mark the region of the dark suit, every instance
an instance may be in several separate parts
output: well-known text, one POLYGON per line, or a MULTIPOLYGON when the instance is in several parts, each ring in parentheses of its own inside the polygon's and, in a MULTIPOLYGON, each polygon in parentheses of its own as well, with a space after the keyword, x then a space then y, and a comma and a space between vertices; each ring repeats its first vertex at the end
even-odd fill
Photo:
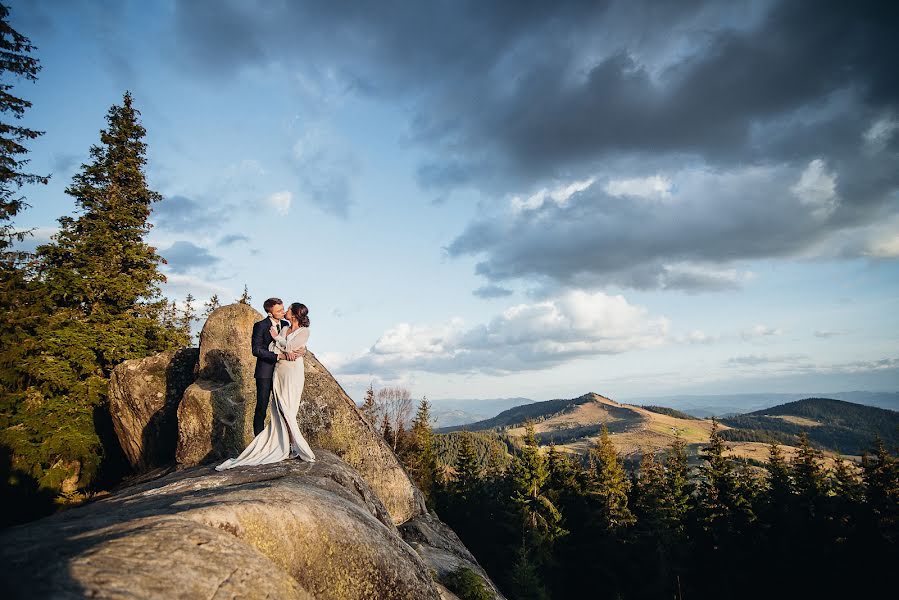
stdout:
MULTIPOLYGON (((257 359, 254 375, 256 379, 257 399, 254 415, 254 435, 258 435, 263 429, 271 393, 274 368, 277 361, 277 354, 268 350, 269 345, 273 340, 270 331, 273 321, 267 316, 266 318, 254 324, 252 335, 252 353, 257 359)), ((287 320, 281 319, 281 328, 291 326, 287 320)))

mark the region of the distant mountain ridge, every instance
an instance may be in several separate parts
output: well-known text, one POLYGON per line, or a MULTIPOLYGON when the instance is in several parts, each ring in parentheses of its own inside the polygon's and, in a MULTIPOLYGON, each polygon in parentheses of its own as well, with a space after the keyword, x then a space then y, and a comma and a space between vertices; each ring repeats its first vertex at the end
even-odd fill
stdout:
MULTIPOLYGON (((593 392, 574 398, 535 402, 510 408, 489 419, 435 429, 436 433, 445 434, 462 430, 501 433, 513 439, 524 435, 524 425, 529 420, 533 421, 537 440, 542 445, 555 443, 560 450, 582 454, 594 443, 603 426, 607 427, 619 452, 628 459, 634 460, 647 451, 660 452, 678 438, 686 442, 694 456, 708 441, 712 424, 711 419, 701 419, 661 406, 640 406, 620 403, 593 392)), ((806 432, 813 444, 831 453, 857 455, 872 448, 873 440, 878 436, 889 445, 899 445, 899 412, 828 398, 808 398, 720 419, 718 428, 735 455, 758 460, 765 460, 768 444, 775 441, 789 447, 798 446, 800 432, 806 432)))
POLYGON ((803 430, 814 444, 841 453, 857 455, 871 449, 875 438, 879 437, 890 447, 899 445, 899 412, 830 398, 808 398, 744 414, 722 419, 722 423, 735 429, 726 436, 730 440, 758 441, 775 440, 784 443, 795 443, 803 430))
POLYGON ((692 395, 687 394, 651 397, 634 397, 621 400, 628 403, 667 406, 702 418, 746 413, 809 398, 825 398, 841 400, 857 404, 899 411, 899 392, 844 391, 846 392, 774 393, 755 393, 692 395))
POLYGON ((573 407, 592 401, 596 398, 605 398, 593 393, 589 393, 574 399, 558 399, 529 403, 504 410, 494 417, 471 423, 440 428, 434 431, 438 433, 447 433, 461 430, 478 431, 492 429, 497 427, 517 425, 524 423, 528 419, 535 419, 552 415, 573 407))
POLYGON ((533 403, 533 399, 519 397, 511 398, 471 399, 431 399, 431 411, 433 419, 432 425, 437 428, 461 425, 487 419, 503 411, 516 406, 533 403))

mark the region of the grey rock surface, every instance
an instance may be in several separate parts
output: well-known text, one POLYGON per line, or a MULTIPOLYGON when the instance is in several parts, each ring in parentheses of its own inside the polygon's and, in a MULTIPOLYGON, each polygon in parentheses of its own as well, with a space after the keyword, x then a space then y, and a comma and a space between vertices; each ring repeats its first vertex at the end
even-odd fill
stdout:
POLYGON ((185 392, 177 410, 178 432, 176 459, 180 465, 190 466, 238 455, 254 437, 252 424, 255 404, 255 358, 252 354, 251 337, 253 324, 262 318, 261 314, 248 305, 237 303, 218 308, 209 315, 200 335, 199 372, 197 380, 185 392))
POLYGON ((423 513, 399 526, 400 533, 422 558, 440 582, 445 582, 449 575, 461 568, 469 568, 481 577, 487 588, 491 590, 498 599, 504 598, 481 566, 452 529, 445 524, 433 513, 423 513))
MULTIPOLYGON (((186 390, 177 411, 179 433, 176 454, 178 465, 187 466, 217 462, 238 455, 253 438, 252 422, 255 405, 255 359, 252 355, 250 339, 253 324, 263 316, 248 305, 232 304, 215 310, 208 318, 201 333, 199 356, 199 377, 186 390)), ((297 420, 301 430, 313 448, 322 448, 332 451, 358 471, 374 490, 387 508, 397 525, 425 511, 423 498, 402 467, 392 449, 361 415, 354 402, 310 350, 306 352, 304 363, 306 379, 297 420)), ((311 341, 315 343, 314 328, 311 341)))
POLYGON ((334 452, 358 471, 374 490, 390 512, 395 523, 399 524, 426 512, 423 496, 409 478, 392 449, 383 438, 365 419, 352 400, 329 372, 318 360, 310 350, 304 358, 305 368, 305 384, 298 419, 304 435, 313 447, 320 447, 334 452))
POLYGON ((0 582, 8 598, 196 598, 437 599, 442 595, 422 558, 402 539, 388 511, 359 474, 329 451, 320 451, 315 464, 294 460, 258 467, 245 467, 219 473, 210 466, 193 467, 126 488, 114 495, 36 522, 6 530, 0 537, 0 582))
POLYGON ((199 352, 198 348, 187 348, 140 359, 129 360, 120 364, 113 370, 108 388, 109 408, 114 428, 123 450, 131 466, 138 472, 172 463, 178 438, 177 419, 177 409, 185 390, 195 379, 199 352))

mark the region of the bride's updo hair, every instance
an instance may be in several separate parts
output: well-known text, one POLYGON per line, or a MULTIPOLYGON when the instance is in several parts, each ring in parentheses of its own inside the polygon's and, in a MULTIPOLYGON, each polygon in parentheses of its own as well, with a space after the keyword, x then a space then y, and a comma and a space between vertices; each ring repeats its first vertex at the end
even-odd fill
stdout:
POLYGON ((289 310, 295 317, 301 327, 309 327, 310 323, 308 316, 308 308, 304 304, 297 302, 290 304, 289 310))

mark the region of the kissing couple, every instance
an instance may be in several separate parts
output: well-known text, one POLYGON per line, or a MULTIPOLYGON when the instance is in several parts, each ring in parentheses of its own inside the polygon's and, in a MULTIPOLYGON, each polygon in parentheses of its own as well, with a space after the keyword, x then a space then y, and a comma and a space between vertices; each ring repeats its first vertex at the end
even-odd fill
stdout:
POLYGON ((315 462, 315 456, 300 431, 296 420, 305 380, 303 357, 309 336, 308 308, 300 302, 292 303, 286 310, 280 298, 268 298, 263 305, 267 317, 254 324, 252 334, 252 352, 256 359, 255 375, 257 396, 254 418, 254 439, 237 458, 229 459, 214 468, 219 471, 239 466, 268 464, 297 457, 309 462, 315 462), (265 418, 267 410, 270 414, 269 422, 265 426, 265 418))

